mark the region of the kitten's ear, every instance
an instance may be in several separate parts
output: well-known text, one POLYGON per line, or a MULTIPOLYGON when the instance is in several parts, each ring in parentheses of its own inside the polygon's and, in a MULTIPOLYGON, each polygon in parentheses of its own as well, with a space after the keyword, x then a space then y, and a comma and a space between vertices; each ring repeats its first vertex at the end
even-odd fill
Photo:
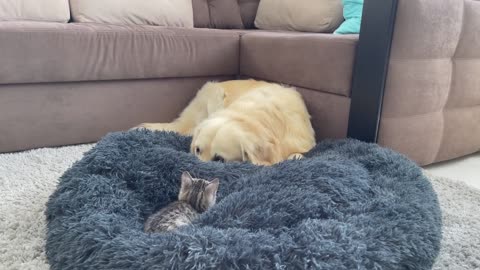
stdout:
POLYGON ((205 191, 207 194, 208 195, 212 196, 216 196, 216 194, 218 190, 219 183, 219 179, 217 178, 216 178, 213 180, 206 186, 205 191))
POLYGON ((189 189, 192 186, 193 180, 192 176, 187 172, 183 172, 181 178, 181 190, 189 189))

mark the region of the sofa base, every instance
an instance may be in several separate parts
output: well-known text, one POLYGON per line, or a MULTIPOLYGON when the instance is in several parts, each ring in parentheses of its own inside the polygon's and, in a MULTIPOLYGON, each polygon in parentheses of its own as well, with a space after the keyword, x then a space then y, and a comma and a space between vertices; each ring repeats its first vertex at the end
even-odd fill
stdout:
MULTIPOLYGON (((223 80, 234 79, 233 75, 221 77, 211 77, 172 79, 136 80, 93 82, 61 83, 0 85, 0 107, 3 111, 0 115, 1 130, 0 135, 0 152, 10 152, 42 147, 48 147, 95 142, 109 132, 125 130, 144 122, 168 122, 176 118, 205 82, 213 80, 223 80)), ((350 99, 345 97, 302 88, 298 88, 304 98, 312 118, 312 123, 316 131, 317 139, 334 138, 345 138, 347 130, 350 99)))
POLYGON ((173 120, 189 102, 203 84, 209 80, 221 80, 230 79, 234 77, 203 77, 197 78, 112 81, 96 82, 0 85, 0 107, 2 112, 0 116, 1 129, 0 136, 0 152, 10 152, 42 147, 46 147, 95 142, 107 133, 113 131, 126 130, 142 122, 165 122, 173 120))

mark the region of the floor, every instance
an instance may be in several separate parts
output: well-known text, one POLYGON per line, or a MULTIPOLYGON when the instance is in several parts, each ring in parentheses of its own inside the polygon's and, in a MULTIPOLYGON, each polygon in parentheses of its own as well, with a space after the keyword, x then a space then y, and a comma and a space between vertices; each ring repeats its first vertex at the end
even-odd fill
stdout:
POLYGON ((436 164, 424 167, 428 171, 434 175, 448 178, 464 182, 466 184, 480 189, 480 152, 475 154, 449 161, 443 162, 436 164))

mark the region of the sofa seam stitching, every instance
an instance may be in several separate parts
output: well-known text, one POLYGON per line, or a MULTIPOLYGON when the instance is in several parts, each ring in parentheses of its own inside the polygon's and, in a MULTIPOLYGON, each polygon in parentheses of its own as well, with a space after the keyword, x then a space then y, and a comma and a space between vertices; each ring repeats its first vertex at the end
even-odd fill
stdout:
POLYGON ((442 107, 441 113, 442 117, 442 131, 438 147, 436 152, 434 156, 434 161, 438 159, 443 143, 444 145, 445 133, 445 110, 449 101, 452 91, 454 84, 455 78, 454 74, 455 68, 455 57, 463 37, 465 25, 466 7, 465 0, 461 2, 462 4, 462 15, 461 13, 462 18, 460 31, 457 43, 453 54, 450 58, 451 64, 452 70, 451 68, 450 84, 445 102, 445 103, 442 107))
POLYGON ((430 114, 434 114, 443 113, 451 111, 466 110, 473 109, 477 109, 477 107, 480 107, 480 104, 475 104, 477 105, 470 105, 462 107, 457 107, 445 108, 441 110, 438 110, 429 112, 414 114, 410 115, 390 116, 384 116, 383 118, 387 119, 391 119, 410 118, 420 118, 430 114))

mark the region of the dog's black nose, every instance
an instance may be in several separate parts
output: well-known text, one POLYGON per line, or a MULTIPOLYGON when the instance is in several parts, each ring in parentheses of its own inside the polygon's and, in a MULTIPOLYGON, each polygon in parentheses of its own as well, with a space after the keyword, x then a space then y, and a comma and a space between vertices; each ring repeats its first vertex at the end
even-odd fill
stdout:
POLYGON ((211 160, 214 161, 223 162, 221 163, 225 162, 225 159, 222 157, 218 155, 215 155, 213 159, 211 160))

